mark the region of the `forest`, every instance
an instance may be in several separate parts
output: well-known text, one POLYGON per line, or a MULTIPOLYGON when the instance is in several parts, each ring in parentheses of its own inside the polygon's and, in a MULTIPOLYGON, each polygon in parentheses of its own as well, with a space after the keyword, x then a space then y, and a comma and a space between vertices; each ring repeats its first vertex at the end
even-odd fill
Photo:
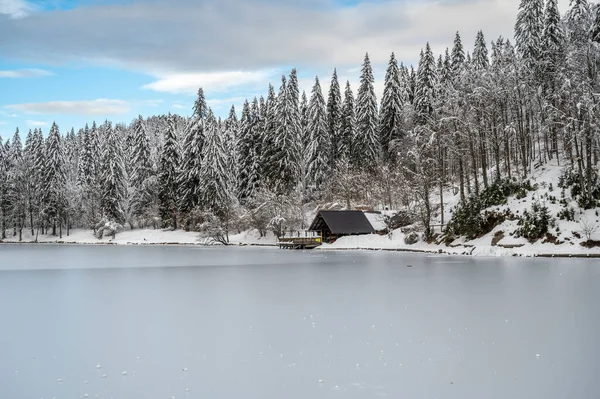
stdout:
POLYGON ((241 111, 232 107, 228 118, 217 118, 207 105, 203 90, 199 89, 190 118, 172 114, 137 118, 129 124, 104 122, 62 132, 55 123, 46 134, 39 129, 0 140, 0 237, 44 234, 67 235, 72 228, 100 229, 108 225, 118 228, 180 228, 201 232, 226 244, 230 232, 253 228, 263 232, 305 228, 307 211, 336 202, 348 208, 361 204, 378 209, 410 209, 426 238, 432 236, 431 221, 434 215, 442 215, 441 225, 448 225, 447 234, 466 234, 464 226, 480 216, 481 207, 467 207, 484 193, 522 185, 534 166, 551 161, 564 164, 568 172, 563 183, 571 188, 583 210, 599 207, 600 103, 600 7, 585 0, 572 0, 568 10, 561 16, 556 0, 521 0, 512 41, 506 38, 486 38, 480 30, 470 51, 457 33, 443 54, 434 54, 428 42, 421 51, 418 66, 403 65, 392 52, 386 72, 383 97, 376 99, 370 56, 365 55, 359 86, 353 89, 348 82, 340 82, 334 69, 328 94, 322 91, 318 76, 310 93, 300 93, 295 69, 263 95, 246 100, 241 111), (443 220, 446 193, 459 195, 461 204, 451 220, 443 220))

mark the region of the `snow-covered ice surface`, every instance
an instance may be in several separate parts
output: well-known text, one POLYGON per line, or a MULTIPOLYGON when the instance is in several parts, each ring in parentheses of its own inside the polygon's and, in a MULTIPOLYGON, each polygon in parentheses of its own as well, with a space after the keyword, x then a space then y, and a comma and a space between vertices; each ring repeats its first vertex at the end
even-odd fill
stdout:
POLYGON ((593 397, 600 389, 597 335, 600 327, 596 304, 600 299, 600 270, 592 259, 476 258, 404 253, 349 251, 282 251, 270 248, 236 248, 184 246, 86 246, 54 245, 22 246, 7 244, 0 247, 0 393, 2 398, 126 398, 281 398, 298 399, 353 398, 449 398, 453 399, 506 398, 556 399, 593 397))

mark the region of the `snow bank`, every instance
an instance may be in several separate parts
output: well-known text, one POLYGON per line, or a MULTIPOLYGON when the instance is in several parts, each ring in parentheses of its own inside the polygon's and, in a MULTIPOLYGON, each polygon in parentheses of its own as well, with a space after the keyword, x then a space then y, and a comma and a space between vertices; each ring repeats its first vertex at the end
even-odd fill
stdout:
MULTIPOLYGON (((145 229, 141 229, 127 230, 117 233, 114 239, 111 237, 106 237, 99 239, 95 237, 92 230, 86 229, 73 229, 67 237, 66 231, 63 231, 63 237, 48 235, 38 235, 38 243, 65 243, 88 244, 117 244, 121 245, 148 244, 178 244, 187 245, 199 243, 199 237, 198 233, 179 230, 145 229)), ((24 230, 22 242, 27 243, 35 242, 35 234, 33 237, 29 232, 24 230)), ((9 235, 3 242, 18 242, 18 236, 9 235)))
MULTIPOLYGON (((143 229, 125 230, 118 233, 114 239, 110 236, 105 236, 101 240, 95 237, 92 230, 86 229, 73 229, 67 237, 65 230, 62 238, 51 235, 38 235, 38 243, 61 243, 84 244, 105 244, 128 245, 156 245, 160 244, 169 245, 204 245, 204 240, 200 239, 199 233, 195 232, 189 232, 182 230, 143 229)), ((258 231, 251 230, 240 234, 230 235, 230 243, 238 245, 275 245, 277 240, 273 233, 268 233, 266 237, 260 237, 258 231)), ((23 236, 22 243, 31 243, 35 242, 35 235, 32 236, 30 231, 23 230, 23 236)), ((18 236, 12 236, 12 231, 7 231, 7 238, 2 242, 14 243, 19 242, 18 236)))

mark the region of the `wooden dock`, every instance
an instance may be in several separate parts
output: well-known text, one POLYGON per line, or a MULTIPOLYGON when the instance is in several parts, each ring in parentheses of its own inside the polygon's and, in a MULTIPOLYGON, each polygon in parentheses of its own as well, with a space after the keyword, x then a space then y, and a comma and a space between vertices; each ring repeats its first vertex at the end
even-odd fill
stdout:
POLYGON ((301 249, 299 250, 308 249, 313 249, 321 245, 322 241, 321 237, 317 236, 310 237, 279 237, 277 245, 282 249, 301 249))

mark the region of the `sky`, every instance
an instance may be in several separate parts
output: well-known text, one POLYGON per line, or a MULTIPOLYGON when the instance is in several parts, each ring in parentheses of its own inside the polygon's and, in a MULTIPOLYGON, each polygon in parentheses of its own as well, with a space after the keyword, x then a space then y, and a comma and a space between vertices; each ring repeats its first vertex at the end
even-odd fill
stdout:
MULTIPOLYGON (((45 134, 55 120, 63 133, 72 128, 78 129, 93 121, 131 122, 138 114, 144 117, 171 112, 190 116, 198 87, 203 87, 209 105, 218 116, 226 116, 231 106, 235 105, 239 115, 244 99, 267 94, 269 81, 279 90, 282 75, 297 67, 300 87, 309 94, 317 74, 326 96, 333 69, 337 68, 342 91, 346 80, 350 81, 355 95, 365 54, 369 53, 374 68, 376 95, 381 98, 385 68, 392 51, 400 62, 417 67, 419 51, 429 42, 437 55, 452 45, 455 33, 459 30, 466 50, 471 51, 478 30, 482 29, 488 43, 500 36, 511 38, 520 0, 161 0, 0 0, 0 137, 12 136, 17 127, 24 132, 40 126, 45 134)), ((569 0, 559 0, 560 12, 566 11, 569 0)))

